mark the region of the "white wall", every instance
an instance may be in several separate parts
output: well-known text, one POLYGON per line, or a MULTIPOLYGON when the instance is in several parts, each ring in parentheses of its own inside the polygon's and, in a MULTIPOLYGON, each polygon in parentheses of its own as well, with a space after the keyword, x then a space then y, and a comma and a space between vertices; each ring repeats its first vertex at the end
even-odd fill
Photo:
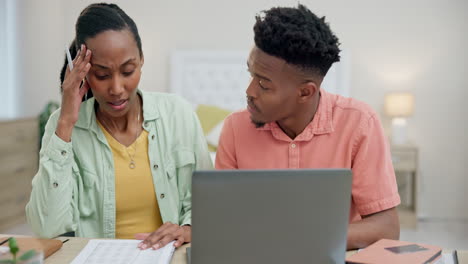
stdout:
POLYGON ((16 76, 16 65, 17 67, 16 59, 17 52, 16 48, 15 28, 17 23, 16 18, 16 6, 14 0, 0 0, 0 33, 0 59, 0 79, 2 80, 2 84, 0 87, 0 110, 0 119, 7 119, 14 118, 17 114, 16 89, 17 91, 16 76), (8 90, 7 87, 13 88, 8 90))
POLYGON ((17 64, 19 68, 17 75, 16 83, 19 88, 17 92, 17 100, 22 103, 18 108, 18 115, 22 117, 38 115, 48 100, 60 100, 59 87, 59 77, 64 49, 63 22, 63 14, 62 1, 58 0, 37 1, 31 0, 21 0, 16 2, 18 24, 17 25, 17 45, 18 57, 17 64))
MULTIPOLYGON (((421 191, 419 196, 421 215, 438 218, 468 218, 468 198, 464 193, 468 185, 468 148, 467 121, 468 109, 463 102, 468 96, 468 53, 465 49, 468 45, 468 22, 465 14, 468 9, 468 2, 463 0, 438 1, 434 0, 390 1, 360 0, 356 1, 320 0, 302 1, 318 15, 325 15, 331 26, 342 42, 342 46, 350 51, 352 58, 351 95, 368 103, 381 113, 383 108, 383 100, 385 92, 401 90, 414 92, 416 101, 415 115, 409 120, 409 138, 420 147, 421 191)), ((249 49, 253 43, 253 32, 254 16, 258 11, 278 5, 294 5, 297 1, 238 0, 234 1, 207 0, 203 1, 181 0, 177 1, 116 1, 136 21, 142 37, 145 60, 141 88, 156 91, 165 91, 168 86, 169 53, 176 49, 249 49)), ((20 60, 22 67, 21 115, 36 115, 48 99, 59 99, 58 76, 63 57, 63 45, 72 40, 75 21, 79 13, 90 1, 74 1, 46 0, 42 1, 22 0, 20 6, 21 13, 25 14, 20 31, 23 56, 20 60)), ((388 126, 389 120, 383 117, 384 125, 388 126)))

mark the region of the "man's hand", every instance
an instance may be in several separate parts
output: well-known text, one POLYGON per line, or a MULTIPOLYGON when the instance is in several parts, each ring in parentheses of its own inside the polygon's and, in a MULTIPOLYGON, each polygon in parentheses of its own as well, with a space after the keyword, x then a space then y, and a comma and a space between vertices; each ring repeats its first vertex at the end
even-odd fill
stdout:
POLYGON ((141 250, 152 248, 155 250, 163 247, 171 241, 175 240, 174 247, 180 247, 183 243, 191 241, 191 226, 181 226, 168 222, 166 222, 158 229, 154 232, 150 233, 139 233, 135 235, 135 238, 139 240, 144 240, 138 246, 141 250))

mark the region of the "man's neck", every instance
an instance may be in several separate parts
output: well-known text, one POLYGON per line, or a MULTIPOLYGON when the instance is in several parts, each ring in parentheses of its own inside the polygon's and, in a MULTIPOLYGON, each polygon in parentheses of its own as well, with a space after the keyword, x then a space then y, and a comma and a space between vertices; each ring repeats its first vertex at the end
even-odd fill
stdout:
POLYGON ((318 108, 320 99, 320 94, 312 101, 313 102, 302 109, 298 109, 297 114, 293 117, 283 120, 277 121, 278 126, 282 129, 285 134, 292 139, 295 139, 298 135, 302 133, 307 126, 312 122, 318 108))

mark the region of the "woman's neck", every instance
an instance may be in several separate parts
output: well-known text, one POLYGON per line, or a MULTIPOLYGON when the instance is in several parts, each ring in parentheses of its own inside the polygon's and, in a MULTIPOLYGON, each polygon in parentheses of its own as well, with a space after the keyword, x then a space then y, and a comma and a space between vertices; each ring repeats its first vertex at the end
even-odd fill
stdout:
POLYGON ((98 107, 96 112, 97 114, 97 118, 111 134, 118 133, 124 133, 128 131, 134 131, 141 127, 142 115, 142 105, 141 100, 139 95, 137 95, 131 104, 131 108, 129 110, 124 116, 118 117, 114 117, 110 116, 103 111, 98 107))

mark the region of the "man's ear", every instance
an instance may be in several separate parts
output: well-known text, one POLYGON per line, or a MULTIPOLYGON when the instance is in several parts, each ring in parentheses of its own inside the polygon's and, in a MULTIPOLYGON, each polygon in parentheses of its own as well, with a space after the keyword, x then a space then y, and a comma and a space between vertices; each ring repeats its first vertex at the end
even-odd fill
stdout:
POLYGON ((301 84, 299 88, 299 102, 307 102, 311 100, 318 91, 319 93, 319 88, 317 84, 315 82, 309 81, 308 82, 301 84))

